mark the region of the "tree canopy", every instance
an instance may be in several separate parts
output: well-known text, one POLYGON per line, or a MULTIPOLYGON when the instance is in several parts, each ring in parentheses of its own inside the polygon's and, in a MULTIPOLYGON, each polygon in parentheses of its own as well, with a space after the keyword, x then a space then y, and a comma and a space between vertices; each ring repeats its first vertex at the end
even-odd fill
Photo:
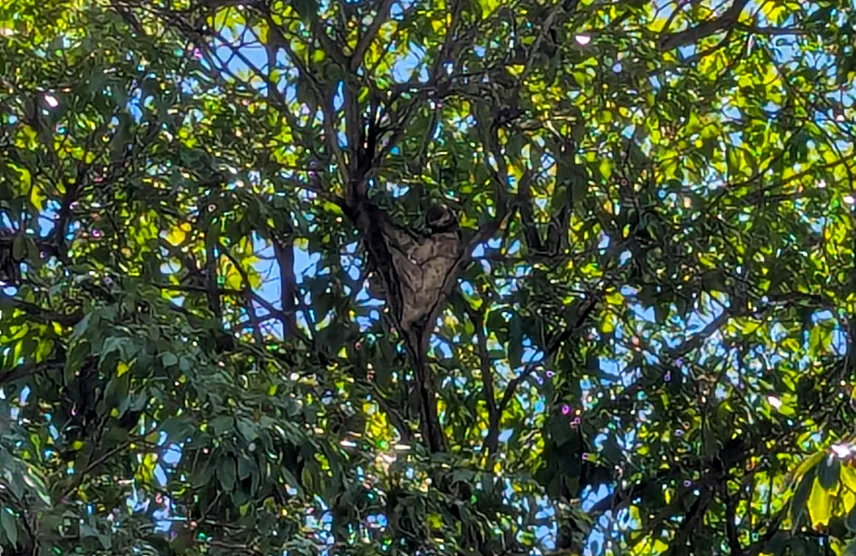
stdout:
POLYGON ((856 4, 842 0, 0 0, 0 548, 14 555, 428 555, 432 554, 711 555, 856 554, 856 447, 853 443, 856 294, 854 269, 856 4))

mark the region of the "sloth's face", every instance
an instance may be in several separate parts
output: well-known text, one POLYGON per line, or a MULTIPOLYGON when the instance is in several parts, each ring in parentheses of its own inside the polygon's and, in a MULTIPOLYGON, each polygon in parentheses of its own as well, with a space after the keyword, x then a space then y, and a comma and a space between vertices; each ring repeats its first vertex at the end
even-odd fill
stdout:
POLYGON ((425 214, 426 225, 434 232, 446 232, 455 230, 458 224, 456 215, 453 211, 444 205, 432 205, 425 214))

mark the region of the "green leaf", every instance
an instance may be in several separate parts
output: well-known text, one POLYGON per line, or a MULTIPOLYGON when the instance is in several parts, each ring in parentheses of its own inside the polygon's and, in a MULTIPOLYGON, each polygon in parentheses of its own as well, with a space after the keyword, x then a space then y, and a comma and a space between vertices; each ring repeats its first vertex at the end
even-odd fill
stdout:
POLYGON ((105 339, 103 343, 99 360, 99 364, 103 363, 107 356, 114 352, 119 352, 123 358, 126 354, 125 346, 129 343, 129 339, 125 337, 117 337, 113 336, 105 339))
POLYGON ((98 530, 86 523, 80 523, 80 537, 83 538, 98 537, 99 535, 98 530))
POLYGON ((813 526, 827 526, 832 515, 832 507, 830 497, 820 483, 819 479, 815 479, 808 499, 807 506, 809 516, 813 526))
POLYGON ((818 467, 818 478, 821 485, 825 490, 832 490, 836 488, 838 484, 841 465, 840 460, 830 453, 818 467))
POLYGON ((856 532, 856 508, 853 508, 847 516, 845 520, 845 524, 848 529, 852 532, 856 532))
POLYGON ((80 338, 85 337, 91 325, 97 326, 98 322, 98 318, 97 314, 92 313, 88 313, 75 325, 74 330, 74 338, 80 338))
POLYGON ((13 242, 13 258, 17 261, 21 261, 25 259, 27 255, 27 242, 26 237, 22 234, 17 234, 13 242))
POLYGON ((190 418, 173 416, 164 421, 159 429, 164 432, 171 441, 180 442, 184 440, 193 430, 193 424, 190 418))
POLYGON ((174 366, 179 363, 179 358, 175 354, 170 352, 166 352, 161 355, 161 360, 162 364, 166 367, 170 367, 174 366))
POLYGON ((237 429, 242 436, 247 442, 251 442, 258 437, 258 428, 255 423, 245 418, 240 417, 235 420, 237 429))
POLYGON ((239 457, 237 461, 237 476, 240 480, 244 480, 250 477, 256 470, 256 466, 252 461, 245 457, 239 457))
POLYGON ((0 525, 6 537, 13 546, 17 544, 18 534, 17 525, 15 517, 5 510, 0 510, 0 525))
POLYGON ((812 490, 816 476, 816 467, 811 467, 804 473, 800 479, 796 490, 794 496, 791 501, 791 519, 793 523, 793 530, 796 530, 799 525, 801 517, 804 515, 808 498, 812 490))
POLYGON ((231 458, 222 458, 217 467, 217 477, 221 485, 226 492, 231 492, 234 490, 236 482, 236 475, 237 473, 235 460, 231 458))
POLYGON ((219 434, 226 433, 233 431, 235 427, 235 419, 230 416, 217 416, 209 422, 209 426, 212 431, 219 434))
POLYGON ((811 472, 815 472, 816 468, 827 454, 825 451, 819 451, 802 461, 794 473, 794 479, 798 481, 811 472))

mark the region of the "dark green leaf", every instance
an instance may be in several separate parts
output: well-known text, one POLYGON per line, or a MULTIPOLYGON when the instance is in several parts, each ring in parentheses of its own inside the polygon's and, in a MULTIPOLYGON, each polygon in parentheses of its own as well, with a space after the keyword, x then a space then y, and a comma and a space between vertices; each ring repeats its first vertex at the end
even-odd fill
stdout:
POLYGON ((11 545, 17 545, 18 534, 16 518, 4 509, 5 510, 0 510, 0 525, 6 537, 11 545))
POLYGON ((838 485, 841 465, 840 460, 833 455, 830 455, 821 462, 818 467, 818 478, 821 485, 825 490, 832 490, 838 485))

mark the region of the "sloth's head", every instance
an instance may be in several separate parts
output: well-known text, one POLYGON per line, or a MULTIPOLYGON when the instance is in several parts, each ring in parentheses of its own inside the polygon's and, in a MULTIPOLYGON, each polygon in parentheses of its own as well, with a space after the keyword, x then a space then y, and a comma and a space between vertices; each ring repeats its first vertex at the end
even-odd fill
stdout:
POLYGON ((456 231, 458 226, 457 216, 450 208, 442 204, 434 204, 425 212, 425 220, 426 224, 432 233, 439 233, 456 231))

